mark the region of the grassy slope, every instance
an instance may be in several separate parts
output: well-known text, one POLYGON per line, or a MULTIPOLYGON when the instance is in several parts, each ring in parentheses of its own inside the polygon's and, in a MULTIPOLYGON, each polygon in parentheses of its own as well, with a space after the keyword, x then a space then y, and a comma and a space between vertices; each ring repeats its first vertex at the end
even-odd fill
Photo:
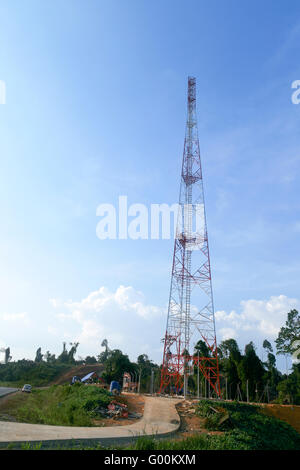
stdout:
POLYGON ((23 422, 39 424, 61 425, 74 426, 93 426, 92 418, 94 417, 92 410, 98 406, 106 406, 112 399, 108 392, 97 387, 88 387, 84 385, 76 384, 72 386, 66 385, 55 385, 47 389, 34 390, 30 395, 22 395, 19 393, 10 398, 7 413, 18 421, 23 422))
MULTIPOLYGON (((267 416, 261 412, 259 407, 237 403, 213 402, 206 400, 202 400, 199 404, 198 411, 199 415, 206 417, 206 429, 222 431, 218 434, 209 434, 195 435, 185 439, 160 440, 146 437, 141 438, 136 442, 125 449, 142 450, 274 450, 300 450, 300 435, 288 424, 273 417, 267 416), (220 421, 226 414, 229 418, 220 425, 220 421), (211 406, 220 411, 217 415, 211 410, 211 406)), ((70 394, 64 391, 63 396, 58 395, 69 403, 64 409, 63 416, 66 416, 66 420, 70 420, 68 416, 68 410, 72 410, 72 400, 68 400, 70 394)), ((53 416, 57 419, 57 415, 53 414, 53 404, 50 406, 52 413, 46 418, 51 420, 53 416)), ((62 389, 77 390, 72 387, 56 387, 62 389)), ((92 448, 95 449, 103 449, 99 445, 92 448)), ((81 389, 91 389, 93 388, 81 386, 81 389)), ((82 423, 81 418, 81 414, 78 414, 79 422, 82 423)), ((78 406, 79 410, 85 409, 83 406, 78 406)), ((63 445, 56 448, 68 448, 63 445)), ((42 409, 49 408, 42 405, 42 409)), ((45 393, 44 397, 46 401, 47 396, 45 393)), ((58 414, 62 413, 61 407, 58 414)), ((83 401, 86 403, 86 396, 83 401)), ((72 448, 79 448, 76 445, 72 448)), ((43 395, 37 395, 38 398, 43 395)), ((68 424, 64 422, 60 424, 68 424)))
POLYGON ((199 404, 198 412, 200 416, 206 417, 206 427, 210 430, 224 431, 222 433, 211 435, 197 435, 181 440, 157 441, 153 439, 142 439, 130 448, 134 449, 167 450, 173 449, 176 450, 274 450, 300 450, 300 435, 288 424, 273 417, 267 416, 261 412, 259 407, 237 403, 213 402, 206 400, 202 400, 199 404), (221 419, 227 415, 229 419, 220 424, 221 419), (219 413, 214 413, 211 406, 219 410, 219 413))
POLYGON ((103 372, 104 366, 100 364, 88 365, 55 364, 49 364, 44 362, 40 363, 31 363, 22 365, 11 363, 0 366, 0 386, 18 388, 22 387, 26 382, 33 386, 38 387, 57 384, 61 385, 66 383, 70 383, 73 376, 77 375, 81 378, 90 372, 94 371, 100 374, 103 372), (6 377, 10 377, 9 381, 6 377))

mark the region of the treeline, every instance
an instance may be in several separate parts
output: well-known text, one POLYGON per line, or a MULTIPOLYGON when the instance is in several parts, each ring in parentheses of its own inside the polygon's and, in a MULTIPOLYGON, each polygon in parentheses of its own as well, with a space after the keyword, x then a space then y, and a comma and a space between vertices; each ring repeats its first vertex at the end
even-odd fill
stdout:
MULTIPOLYGON (((230 339, 223 341, 219 344, 218 351, 221 390, 223 398, 242 401, 263 402, 272 402, 300 404, 300 316, 298 310, 291 310, 287 315, 287 319, 284 326, 280 330, 275 342, 276 350, 275 352, 270 342, 265 338, 262 345, 265 352, 266 360, 262 361, 257 355, 255 346, 252 341, 246 345, 242 353, 235 339, 230 339), (277 369, 276 364, 278 355, 292 356, 295 360, 290 374, 283 374, 277 369)), ((210 351, 204 341, 198 341, 193 354, 205 357, 210 357, 210 351)), ((196 370, 193 375, 189 377, 189 388, 195 393, 198 388, 196 370)), ((202 376, 200 386, 200 392, 202 396, 209 397, 210 390, 202 376)))
POLYGON ((105 338, 100 345, 105 349, 97 356, 86 356, 85 358, 79 357, 76 361, 75 357, 79 344, 78 342, 71 343, 69 351, 65 342, 63 344, 63 351, 57 356, 48 351, 43 355, 41 346, 38 348, 34 360, 21 359, 17 361, 0 364, 0 384, 5 385, 14 385, 18 386, 27 382, 35 386, 40 386, 47 385, 64 372, 74 366, 79 365, 86 365, 99 364, 103 365, 103 369, 102 378, 109 384, 112 380, 116 380, 122 384, 124 372, 130 372, 133 382, 140 383, 140 392, 151 392, 151 376, 152 378, 152 391, 156 388, 160 371, 159 366, 151 361, 147 355, 143 354, 138 357, 137 362, 131 362, 128 356, 118 349, 111 350, 108 346, 108 342, 105 338))
MULTIPOLYGON (((266 361, 262 361, 257 355, 255 346, 253 341, 246 345, 242 353, 235 339, 228 339, 220 343, 218 349, 220 380, 221 393, 223 398, 232 400, 256 402, 271 402, 300 404, 300 364, 293 364, 291 374, 284 374, 277 369, 276 364, 276 357, 272 351, 272 347, 268 340, 264 340, 263 344, 267 357, 266 361)), ((200 396, 208 398, 213 394, 203 376, 201 376, 199 385, 200 391, 200 396)), ((197 372, 195 367, 193 376, 189 376, 188 385, 193 394, 198 394, 197 372)), ((209 357, 210 353, 204 341, 199 341, 195 354, 199 351, 202 356, 209 357)))
POLYGON ((34 386, 42 386, 47 385, 59 375, 71 366, 64 364, 51 364, 44 362, 37 363, 37 362, 30 360, 23 359, 18 361, 5 364, 0 364, 0 385, 14 386, 18 387, 28 383, 34 386))
MULTIPOLYGON (((257 402, 272 402, 300 404, 300 363, 294 363, 290 374, 284 374, 277 369, 277 355, 292 355, 294 359, 300 359, 300 316, 298 310, 291 310, 287 315, 285 325, 281 328, 275 341, 276 352, 266 338, 263 343, 266 360, 261 360, 256 353, 256 347, 252 341, 241 351, 235 339, 228 339, 219 343, 218 352, 221 390, 223 398, 234 400, 257 402)), ((154 363, 146 354, 142 354, 138 357, 136 362, 131 362, 128 356, 118 349, 111 350, 105 338, 100 345, 105 349, 96 356, 89 356, 76 360, 75 355, 80 343, 70 343, 70 349, 65 348, 67 343, 63 343, 63 350, 58 357, 48 351, 44 355, 39 347, 34 361, 24 360, 0 365, 0 382, 15 382, 26 381, 35 385, 45 385, 51 381, 63 371, 75 365, 88 364, 103 364, 102 378, 108 383, 112 380, 116 380, 122 383, 124 372, 130 372, 133 381, 140 384, 140 392, 159 392, 161 367, 154 363)), ((212 396, 211 391, 204 378, 200 373, 198 382, 198 372, 195 366, 188 378, 188 386, 190 394, 206 397, 212 396)), ((193 355, 203 357, 210 357, 211 351, 202 339, 196 344, 193 355)))
POLYGON ((57 357, 48 351, 43 355, 40 346, 36 352, 35 360, 24 359, 12 362, 12 356, 9 356, 9 361, 7 361, 3 364, 0 364, 0 383, 5 384, 9 384, 18 386, 27 382, 35 386, 40 386, 47 385, 59 375, 79 362, 74 359, 79 343, 70 343, 71 348, 68 352, 64 341, 62 353, 57 357))

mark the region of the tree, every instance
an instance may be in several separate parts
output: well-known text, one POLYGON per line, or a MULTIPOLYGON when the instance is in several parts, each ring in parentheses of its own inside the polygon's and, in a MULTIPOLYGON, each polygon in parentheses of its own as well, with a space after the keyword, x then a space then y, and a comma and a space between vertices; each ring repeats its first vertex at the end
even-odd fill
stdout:
POLYGON ((273 349, 271 344, 266 338, 263 343, 263 347, 267 352, 267 361, 262 364, 268 369, 264 377, 264 383, 269 383, 269 395, 271 395, 271 399, 275 398, 277 393, 277 386, 280 380, 281 380, 282 374, 277 370, 276 365, 276 358, 273 353, 273 349))
POLYGON ((234 394, 236 390, 237 386, 240 381, 237 367, 237 363, 234 359, 231 353, 229 357, 229 358, 225 360, 224 365, 224 369, 225 375, 228 381, 229 391, 229 398, 234 399, 234 394))
POLYGON ((237 343, 235 339, 231 338, 226 340, 225 340, 220 343, 219 347, 222 352, 224 357, 227 358, 231 355, 234 360, 239 361, 241 358, 241 354, 237 343))
POLYGON ((273 352, 273 349, 271 344, 266 338, 263 343, 263 348, 269 351, 269 352, 273 352))
POLYGON ((257 386, 261 389, 263 382, 263 377, 265 373, 262 363, 259 358, 256 354, 254 345, 252 341, 245 346, 245 354, 238 365, 238 374, 240 379, 242 383, 242 389, 246 397, 247 389, 247 381, 248 383, 248 388, 249 396, 250 400, 255 400, 256 396, 255 390, 257 386))
POLYGON ((279 401, 282 403, 292 403, 300 406, 300 364, 293 364, 293 372, 286 377, 285 379, 280 381, 277 387, 279 394, 279 401))
POLYGON ((66 344, 67 343, 63 342, 63 349, 62 353, 58 356, 57 361, 58 363, 69 364, 74 364, 75 362, 74 356, 75 356, 79 344, 78 342, 70 343, 71 348, 69 352, 66 348, 66 344))
POLYGON ((87 364, 93 364, 97 363, 97 359, 93 356, 87 356, 84 361, 86 365, 87 364))
POLYGON ((66 344, 67 343, 63 342, 63 349, 62 353, 58 356, 57 361, 57 362, 66 364, 67 362, 68 364, 68 358, 69 358, 67 349, 66 348, 66 344))
POLYGON ((8 364, 9 362, 12 358, 12 356, 10 354, 10 349, 9 347, 5 349, 5 364, 8 364))
POLYGON ((79 342, 74 342, 76 343, 70 343, 71 347, 70 351, 68 353, 68 363, 75 363, 75 361, 74 357, 76 353, 77 349, 79 345, 79 342))
MULTIPOLYGON (((287 319, 285 323, 285 326, 280 329, 277 339, 275 340, 277 352, 277 354, 294 354, 299 347, 295 343, 300 340, 300 316, 298 310, 292 309, 287 315, 287 319)), ((300 359, 300 354, 298 354, 298 359, 300 359)))
POLYGON ((138 365, 143 367, 144 366, 150 362, 152 361, 149 361, 149 358, 147 354, 142 354, 140 355, 139 355, 137 359, 137 363, 138 365))
POLYGON ((42 362, 43 356, 43 354, 41 352, 41 347, 39 347, 36 352, 35 361, 36 362, 42 362))
POLYGON ((134 365, 130 361, 127 355, 123 354, 121 350, 116 349, 111 351, 110 351, 107 359, 105 363, 105 370, 103 374, 103 378, 108 382, 115 380, 122 383, 123 377, 124 372, 133 372, 135 369, 134 365))
POLYGON ((47 351, 45 355, 45 359, 47 363, 52 363, 52 364, 56 362, 56 359, 55 354, 51 354, 50 351, 47 351))
POLYGON ((194 349, 195 349, 194 354, 195 356, 198 355, 198 351, 200 357, 211 357, 211 351, 210 349, 205 342, 206 341, 200 340, 199 340, 195 346, 194 349))
POLYGON ((106 349, 98 355, 98 362, 102 364, 104 364, 108 358, 110 349, 109 350, 108 344, 108 340, 106 339, 104 339, 100 345, 106 349))
POLYGON ((141 391, 150 391, 150 383, 152 370, 154 370, 154 384, 158 389, 160 378, 160 370, 158 365, 154 363, 149 358, 147 354, 140 354, 137 359, 137 365, 136 369, 138 374, 141 374, 141 391))

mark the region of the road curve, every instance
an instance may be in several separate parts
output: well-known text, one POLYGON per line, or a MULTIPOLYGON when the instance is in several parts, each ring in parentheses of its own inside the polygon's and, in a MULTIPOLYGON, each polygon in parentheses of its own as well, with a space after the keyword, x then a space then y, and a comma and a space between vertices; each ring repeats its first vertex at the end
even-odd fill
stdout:
POLYGON ((180 400, 171 398, 155 397, 149 397, 145 396, 144 414, 142 419, 134 424, 121 426, 105 427, 73 427, 17 423, 4 421, 0 421, 0 446, 3 447, 8 443, 27 442, 40 442, 49 444, 60 441, 98 441, 103 445, 110 445, 114 443, 124 443, 140 436, 152 436, 161 437, 170 435, 177 431, 180 425, 180 419, 175 406, 180 400))
POLYGON ((18 390, 17 388, 1 387, 0 388, 0 397, 3 397, 9 394, 16 392, 18 390))

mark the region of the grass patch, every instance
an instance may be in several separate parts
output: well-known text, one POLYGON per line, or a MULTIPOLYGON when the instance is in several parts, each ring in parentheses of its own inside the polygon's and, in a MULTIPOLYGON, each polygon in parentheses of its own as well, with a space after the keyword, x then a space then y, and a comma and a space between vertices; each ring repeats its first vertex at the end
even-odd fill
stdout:
POLYGON ((93 411, 97 406, 106 406, 111 402, 112 398, 108 391, 91 386, 87 386, 79 383, 72 386, 68 385, 54 385, 47 389, 39 390, 33 390, 31 394, 22 397, 16 396, 11 398, 19 402, 19 406, 10 406, 10 413, 17 421, 38 424, 43 424, 73 426, 93 426, 93 418, 97 416, 93 411))
POLYGON ((210 400, 200 400, 197 411, 198 415, 206 418, 205 423, 206 429, 213 431, 223 431, 219 434, 208 434, 196 435, 180 440, 160 440, 143 437, 129 447, 129 449, 142 450, 300 450, 300 435, 288 424, 276 418, 264 415, 260 407, 251 405, 242 404, 235 402, 231 403, 225 402, 213 402, 210 400), (217 409, 217 414, 212 408, 217 409))
MULTIPOLYGON (((206 418, 206 426, 211 430, 223 431, 219 434, 199 434, 183 439, 174 439, 162 440, 145 436, 140 438, 129 446, 117 446, 105 448, 111 450, 194 450, 300 450, 300 435, 288 424, 276 418, 268 416, 262 413, 260 407, 238 403, 216 402, 209 400, 200 400, 197 410, 198 415, 206 418), (212 407, 219 412, 213 412, 212 407)), ((75 403, 79 414, 74 414, 72 420, 74 425, 89 425, 91 424, 81 424, 81 412, 84 411, 84 416, 89 418, 92 410, 100 396, 93 395, 97 391, 104 395, 100 399, 104 399, 107 404, 111 399, 108 393, 94 387, 78 386, 55 386, 48 390, 52 397, 56 396, 56 405, 48 405, 52 412, 47 419, 47 424, 57 424, 57 415, 53 414, 59 402, 57 398, 65 400, 59 408, 61 424, 71 424, 67 414, 71 408, 74 413, 73 407, 75 403), (56 422, 51 422, 51 415, 55 418, 56 422), (68 422, 64 421, 66 415, 68 422)), ((92 445, 83 443, 79 445, 74 443, 74 445, 58 445, 52 449, 72 449, 101 450, 106 449, 99 444, 92 445)), ((46 400, 48 395, 41 393, 47 390, 35 392, 36 397, 42 397, 46 400)), ((25 404, 27 409, 30 400, 34 400, 34 393, 25 404)), ((33 448, 29 445, 23 448, 33 448)))

